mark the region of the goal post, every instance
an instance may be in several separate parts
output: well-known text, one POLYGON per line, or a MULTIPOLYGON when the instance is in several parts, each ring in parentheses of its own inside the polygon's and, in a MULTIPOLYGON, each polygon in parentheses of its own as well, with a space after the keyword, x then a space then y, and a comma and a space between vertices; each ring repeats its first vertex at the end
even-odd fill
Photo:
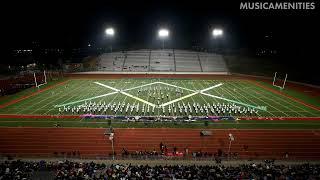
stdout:
POLYGON ((273 84, 272 85, 279 88, 281 90, 282 90, 286 87, 285 86, 287 79, 288 74, 285 74, 285 75, 284 79, 279 78, 279 75, 278 77, 277 72, 275 72, 273 80, 273 84), (279 81, 280 81, 280 84, 276 83, 279 81))
POLYGON ((35 73, 36 72, 33 73, 34 77, 35 86, 38 87, 37 83, 37 79, 35 73))
POLYGON ((42 78, 40 78, 44 80, 42 81, 38 79, 37 81, 37 77, 35 72, 32 74, 34 75, 35 87, 40 88, 40 86, 47 84, 47 81, 46 72, 44 69, 43 73, 43 77, 42 78))

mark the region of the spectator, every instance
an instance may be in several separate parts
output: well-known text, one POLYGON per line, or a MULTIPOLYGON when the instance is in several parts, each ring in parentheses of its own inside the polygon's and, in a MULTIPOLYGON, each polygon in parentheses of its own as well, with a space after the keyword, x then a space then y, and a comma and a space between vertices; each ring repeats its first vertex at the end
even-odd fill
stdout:
MULTIPOLYGON (((48 162, 42 161, 38 162, 6 161, 0 163, 0 179, 9 179, 24 180, 34 179, 35 171, 40 171, 44 170, 54 172, 56 180, 83 179, 90 179, 94 180, 103 179, 320 179, 320 164, 310 165, 312 164, 288 165, 276 165, 272 163, 264 164, 247 164, 228 166, 220 165, 222 164, 208 166, 208 165, 201 166, 191 165, 157 165, 153 167, 146 165, 131 165, 115 164, 107 165, 103 163, 62 161, 54 162, 48 162)), ((217 159, 217 163, 219 163, 219 159, 217 159)))

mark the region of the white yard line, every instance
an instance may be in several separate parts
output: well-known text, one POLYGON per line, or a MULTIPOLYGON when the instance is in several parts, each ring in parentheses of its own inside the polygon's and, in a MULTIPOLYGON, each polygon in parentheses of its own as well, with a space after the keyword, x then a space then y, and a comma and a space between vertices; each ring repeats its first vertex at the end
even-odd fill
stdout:
MULTIPOLYGON (((216 85, 208 88, 204 88, 206 89, 199 91, 202 92, 212 89, 222 85, 222 83, 221 83, 219 84, 217 85, 219 86, 216 85)), ((206 104, 206 106, 208 102, 206 100, 200 93, 199 96, 203 99, 206 104)), ((196 88, 194 85, 194 83, 192 80, 192 85, 195 90, 196 88)), ((205 87, 201 85, 201 88, 205 87)), ((197 81, 198 84, 202 84, 200 83, 197 81)), ((218 115, 216 113, 213 114, 218 115)), ((183 82, 184 86, 185 86, 185 85, 183 82)), ((195 102, 194 99, 193 101, 195 102)))
MULTIPOLYGON (((194 89, 196 89, 196 86, 195 88, 194 83, 192 80, 191 83, 194 89)), ((200 95, 198 96, 201 96, 205 103, 207 103, 205 99, 200 95)), ((196 103, 196 102, 193 97, 191 97, 194 103, 196 103)), ((183 83, 183 81, 180 82, 186 87, 185 83, 183 83)), ((201 91, 200 90, 200 92, 201 92, 201 91)), ((194 107, 193 106, 193 108, 194 108, 194 107)), ((192 115, 193 115, 193 114, 192 113, 192 115)))
POLYGON ((94 83, 108 88, 114 90, 114 91, 119 92, 120 90, 110 86, 97 82, 94 82, 94 83))
POLYGON ((221 83, 211 87, 207 88, 203 90, 197 90, 197 91, 186 88, 180 87, 181 86, 172 85, 167 83, 163 83, 163 82, 160 84, 170 85, 177 88, 188 90, 193 92, 195 92, 188 95, 175 99, 166 103, 161 104, 160 107, 163 107, 179 101, 185 99, 189 97, 191 97, 197 94, 202 93, 205 91, 218 87, 222 85, 221 83))
MULTIPOLYGON (((132 105, 135 104, 137 100, 135 99, 133 103, 134 104, 130 104, 132 105)), ((130 115, 132 115, 131 111, 130 110, 130 115)), ((133 113, 135 112, 133 111, 132 111, 133 113)), ((134 84, 135 84, 135 83, 134 82, 134 84)))
POLYGON ((123 90, 124 91, 128 91, 139 88, 152 85, 154 84, 158 84, 160 82, 153 82, 151 83, 142 85, 130 88, 123 90))
MULTIPOLYGON (((198 86, 204 87, 200 82, 196 82, 200 85, 198 86)), ((202 98, 202 100, 203 98, 206 103, 207 103, 207 102, 204 97, 200 94, 200 95, 202 98)), ((217 115, 214 110, 214 115, 218 116, 217 115)), ((216 100, 213 101, 218 102, 216 100)), ((193 86, 194 86, 194 85, 193 84, 193 86)), ((211 87, 211 89, 212 89, 212 88, 211 87)))
MULTIPOLYGON (((78 97, 76 94, 78 94, 73 92, 75 92, 75 89, 71 90, 73 91, 69 90, 65 90, 67 91, 70 92, 65 94, 70 94, 74 93, 74 95, 73 95, 69 98, 63 100, 65 101, 59 102, 61 101, 57 101, 61 104, 62 104, 66 102, 70 99, 74 97, 78 97)), ((43 107, 45 107, 49 105, 55 104, 56 104, 55 102, 59 99, 64 98, 64 96, 60 96, 62 97, 55 99, 55 101, 48 104, 43 107)), ((52 108, 45 113, 43 114, 49 114, 49 112, 52 112, 50 111, 55 110, 55 105, 52 107, 54 108, 52 108)), ((81 99, 86 96, 86 92, 85 94, 82 90, 81 92, 82 96, 81 97, 80 95, 81 99)), ((80 83, 82 85, 83 85, 81 80, 80 83)), ((80 98, 76 98, 79 99, 80 99, 80 98)), ((86 91, 85 89, 84 91, 86 91)))
MULTIPOLYGON (((241 93, 240 93, 237 91, 242 89, 240 88, 239 88, 236 86, 234 86, 234 82, 230 83, 229 82, 230 86, 231 86, 235 88, 236 88, 236 93, 238 94, 245 99, 251 102, 253 105, 258 106, 256 102, 252 101, 251 99, 246 97, 246 96, 241 93)), ((225 88, 224 90, 233 97, 236 97, 232 95, 232 93, 227 89, 229 88, 225 88)), ((264 112, 267 112, 273 116, 276 116, 272 113, 267 111, 264 112)), ((244 91, 242 92, 245 94, 250 94, 251 97, 251 94, 244 91)), ((264 103, 263 100, 262 102, 264 103)))
MULTIPOLYGON (((256 106, 241 102, 240 101, 239 99, 233 96, 231 97, 233 97, 237 100, 233 100, 226 98, 217 96, 206 93, 200 93, 204 95, 205 95, 219 99, 235 103, 235 104, 239 104, 245 106, 257 109, 262 110, 262 109, 256 106)), ((214 91, 216 92, 220 95, 222 94, 216 90, 214 91)))
MULTIPOLYGON (((220 90, 215 89, 214 91, 221 96, 223 97, 227 94, 224 92, 227 88, 228 84, 227 83, 225 87, 224 85, 224 87, 221 91, 223 92, 218 91, 220 90), (222 94, 223 93, 225 94, 222 94)), ((239 98, 234 96, 231 94, 230 96, 232 97, 229 97, 236 101, 241 102, 242 102, 242 99, 239 98)), ((255 106, 256 106, 255 102, 254 105, 255 106)), ((228 91, 227 93, 229 94, 228 91)))
POLYGON ((260 108, 255 106, 240 102, 233 100, 232 100, 225 98, 209 94, 205 93, 201 93, 201 94, 215 98, 227 101, 232 102, 236 104, 238 104, 249 107, 257 109, 258 109, 262 110, 260 108))
POLYGON ((158 82, 156 83, 167 85, 173 87, 179 88, 193 92, 195 92, 195 91, 190 89, 181 87, 167 83, 163 82, 158 82))
MULTIPOLYGON (((20 111, 16 112, 16 114, 20 114, 19 113, 24 111, 25 110, 27 110, 44 101, 46 101, 51 98, 55 98, 54 97, 50 95, 49 94, 47 98, 40 99, 42 100, 36 102, 31 105, 25 107, 24 106, 24 110, 20 111)), ((79 89, 81 86, 80 87, 81 83, 79 86, 74 86, 76 87, 72 89, 74 90, 75 89, 79 89)), ((41 109, 39 108, 35 109, 37 110, 41 109)), ((33 112, 35 112, 34 110, 33 112)))
MULTIPOLYGON (((116 100, 114 99, 118 99, 117 98, 120 93, 117 93, 112 99, 112 100, 108 102, 111 104, 112 106, 112 103, 116 100)), ((118 85, 122 85, 122 81, 125 79, 120 80, 120 83, 116 84, 118 85)), ((111 110, 110 109, 110 111, 111 111, 111 110)), ((110 114, 111 116, 111 113, 110 114)))
MULTIPOLYGON (((145 110, 149 107, 147 106, 145 107, 144 116, 146 114, 147 110, 145 110)), ((147 101, 150 102, 148 101, 150 96, 147 94, 147 101)), ((149 86, 151 84, 151 85, 156 83, 154 82, 150 83, 149 82, 149 86)), ((142 87, 144 87, 143 85, 142 87)), ((149 113, 150 115, 150 112, 149 113)))
POLYGON ((75 94, 74 92, 76 91, 77 93, 77 90, 83 86, 82 81, 80 81, 80 84, 78 80, 75 80, 76 83, 77 81, 77 88, 74 88, 70 89, 71 86, 70 85, 68 89, 65 88, 61 90, 63 91, 57 95, 61 94, 61 96, 55 100, 52 104, 56 104, 54 106, 60 103, 61 104, 61 102, 56 100, 63 98, 65 100, 62 103, 63 103, 77 96, 75 94), (59 103, 54 103, 57 102, 59 103), (71 97, 70 95, 71 93, 71 97))
POLYGON ((209 87, 200 91, 200 92, 204 92, 212 89, 220 86, 224 84, 223 83, 219 83, 219 84, 209 87))
MULTIPOLYGON (((181 82, 184 87, 186 87, 185 83, 182 81, 181 82)), ((195 103, 196 102, 192 96, 191 97, 192 101, 195 103)), ((194 88, 196 91, 196 89, 193 84, 193 81, 191 81, 194 88)))
MULTIPOLYGON (((100 88, 98 88, 98 85, 97 87, 93 89, 93 90, 92 92, 90 87, 90 91, 87 93, 100 94, 100 92, 104 92, 105 91, 100 88)), ((78 121, 81 122, 86 118, 83 117, 78 121)), ((85 95, 80 97, 83 97, 81 99, 79 98, 80 101, 85 95)), ((90 83, 92 83, 91 81, 90 83)), ((106 95, 105 97, 107 97, 106 95)))
MULTIPOLYGON (((85 98, 88 98, 88 94, 91 95, 89 94, 94 94, 94 95, 98 94, 102 94, 102 92, 105 92, 99 87, 101 86, 96 86, 93 88, 92 89, 89 85, 89 87, 80 93, 83 95, 73 101, 76 101, 81 100, 85 98)), ((62 101, 64 102, 59 104, 63 104, 67 102, 69 100, 64 100, 66 101, 62 101)), ((94 82, 90 81, 90 85, 94 82)))
MULTIPOLYGON (((268 111, 267 109, 266 113, 267 112, 273 116, 276 117, 278 116, 272 113, 273 112, 282 112, 282 111, 276 108, 270 104, 258 98, 254 95, 256 93, 254 92, 253 92, 253 90, 249 89, 249 91, 252 91, 252 92, 253 93, 248 93, 248 92, 242 90, 245 86, 244 87, 241 83, 243 82, 237 82, 239 83, 237 84, 243 88, 237 88, 237 90, 239 90, 246 94, 247 94, 252 97, 252 98, 257 99, 266 105, 267 105, 277 110, 278 111, 268 111)), ((231 85, 235 87, 236 86, 232 83, 230 84, 233 84, 231 85)), ((239 94, 241 94, 240 92, 239 94)), ((285 114, 284 112, 283 114, 285 114)))
MULTIPOLYGON (((122 102, 121 105, 124 103, 128 96, 125 96, 125 97, 122 102)), ((125 84, 125 88, 127 86, 126 82, 125 84)), ((119 83, 120 86, 122 83, 119 83)), ((121 114, 119 115, 123 115, 125 114, 121 114)), ((113 101, 115 99, 111 100, 113 101)), ((117 115, 117 114, 118 113, 114 114, 117 115)), ((117 93, 117 95, 116 98, 118 95, 117 93)), ((122 80, 121 79, 121 81, 122 81, 122 80)), ((119 112, 120 114, 120 111, 119 112)), ((112 103, 112 102, 111 102, 111 103, 112 103)))
MULTIPOLYGON (((79 103, 85 101, 94 99, 102 97, 111 95, 116 93, 118 92, 112 92, 105 94, 92 97, 88 98, 75 101, 74 101, 67 103, 53 106, 56 107, 62 107, 68 105, 79 103)), ((63 103, 76 96, 77 95, 74 95, 69 98, 63 101, 63 103)), ((83 84, 80 83, 81 87, 82 87, 83 84)), ((71 91, 71 93, 74 93, 74 91, 71 91)))
POLYGON ((125 92, 119 92, 122 94, 126 95, 139 101, 149 105, 153 107, 157 106, 156 105, 145 100, 138 97, 137 97, 125 92))
MULTIPOLYGON (((50 92, 51 91, 46 91, 41 93, 40 93, 35 96, 29 98, 22 101, 21 102, 21 103, 16 104, 15 107, 21 108, 19 107, 23 106, 22 108, 26 109, 25 108, 25 106, 29 106, 30 103, 32 106, 33 102, 38 102, 38 98, 40 100, 42 99, 44 95, 48 94, 49 96, 50 92)), ((60 88, 60 86, 56 86, 55 88, 60 88)))
POLYGON ((113 92, 109 93, 97 96, 84 99, 72 102, 67 103, 65 104, 57 105, 54 107, 62 107, 64 106, 78 103, 91 100, 103 97, 108 96, 119 93, 117 92, 113 92))
POLYGON ((170 101, 166 103, 161 104, 160 107, 164 107, 171 104, 179 101, 187 98, 195 95, 199 93, 200 92, 194 92, 194 93, 181 97, 174 100, 170 101))
POLYGON ((112 87, 98 82, 95 82, 95 83, 108 88, 118 92, 125 95, 135 99, 139 101, 149 105, 153 107, 157 106, 156 105, 147 101, 144 100, 138 97, 132 95, 128 93, 112 87))
MULTIPOLYGON (((275 94, 271 92, 266 92, 269 94, 273 97, 274 97, 280 100, 285 103, 289 104, 301 110, 303 110, 303 112, 310 114, 313 116, 318 116, 317 114, 307 111, 301 107, 297 105, 293 104, 296 103, 290 99, 288 100, 290 101, 285 100, 282 96, 278 96, 275 94)), ((297 114, 300 114, 303 118, 304 116, 304 115, 299 113, 297 114)), ((287 108, 287 109, 292 110, 291 108, 287 108)), ((254 87, 255 89, 258 87, 254 87)))
MULTIPOLYGON (((271 107, 272 107, 277 110, 283 114, 284 114, 288 117, 289 117, 291 116, 286 113, 282 111, 274 106, 273 106, 265 101, 263 99, 262 102, 263 102, 271 107)), ((279 103, 275 101, 271 98, 270 100, 274 102, 275 104, 279 104, 279 103)), ((242 86, 243 88, 243 85, 239 85, 242 86)), ((286 109, 288 109, 287 107, 286 109)))

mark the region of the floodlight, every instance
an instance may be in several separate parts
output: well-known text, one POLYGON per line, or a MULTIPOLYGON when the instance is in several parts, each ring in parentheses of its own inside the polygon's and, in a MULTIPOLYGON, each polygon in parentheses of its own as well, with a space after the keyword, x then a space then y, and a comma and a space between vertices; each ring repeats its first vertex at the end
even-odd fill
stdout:
POLYGON ((213 29, 212 33, 213 37, 219 37, 223 35, 223 30, 221 29, 216 28, 214 29, 213 29))
POLYGON ((116 33, 115 32, 113 28, 107 28, 105 31, 106 35, 108 36, 112 36, 116 33))
POLYGON ((160 38, 164 38, 169 36, 169 31, 166 29, 161 29, 158 31, 158 35, 160 38))

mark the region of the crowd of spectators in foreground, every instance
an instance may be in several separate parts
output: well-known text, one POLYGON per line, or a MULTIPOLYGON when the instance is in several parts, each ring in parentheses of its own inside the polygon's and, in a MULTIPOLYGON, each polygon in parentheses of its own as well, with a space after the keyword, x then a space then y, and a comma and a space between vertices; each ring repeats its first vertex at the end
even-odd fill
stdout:
POLYGON ((190 165, 168 165, 162 166, 134 165, 130 165, 113 164, 109 165, 102 163, 98 163, 90 162, 86 163, 66 161, 48 162, 43 161, 35 162, 11 161, 12 162, 7 161, 0 164, 0 180, 9 179, 26 180, 31 179, 35 171, 42 171, 53 172, 56 180, 91 179, 103 180, 106 179, 185 179, 266 179, 320 179, 320 164, 316 165, 307 164, 295 165, 275 165, 272 161, 261 164, 245 164, 234 166, 214 165, 210 166, 206 165, 202 166, 190 165))

